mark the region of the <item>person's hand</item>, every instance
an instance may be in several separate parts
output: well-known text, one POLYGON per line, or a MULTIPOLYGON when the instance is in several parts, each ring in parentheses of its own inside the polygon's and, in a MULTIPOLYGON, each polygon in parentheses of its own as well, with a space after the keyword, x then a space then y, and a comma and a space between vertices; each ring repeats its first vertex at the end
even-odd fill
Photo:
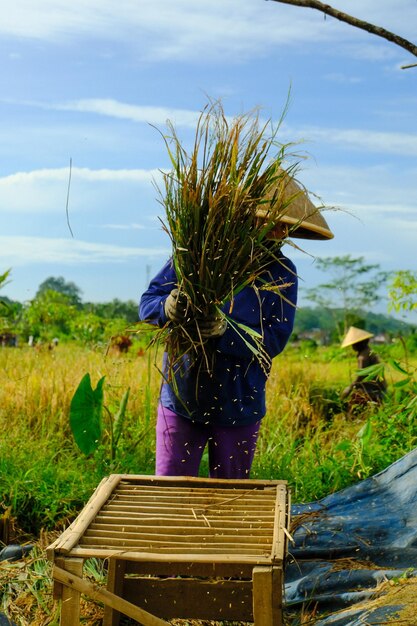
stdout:
POLYGON ((173 289, 166 299, 164 305, 164 309, 167 319, 173 321, 177 323, 185 322, 188 314, 189 304, 186 294, 183 292, 181 292, 177 289, 173 289))
POLYGON ((214 316, 216 317, 204 318, 200 318, 196 320, 196 324, 198 327, 198 332, 203 340, 212 339, 218 338, 222 336, 226 330, 227 323, 224 317, 220 316, 214 316))

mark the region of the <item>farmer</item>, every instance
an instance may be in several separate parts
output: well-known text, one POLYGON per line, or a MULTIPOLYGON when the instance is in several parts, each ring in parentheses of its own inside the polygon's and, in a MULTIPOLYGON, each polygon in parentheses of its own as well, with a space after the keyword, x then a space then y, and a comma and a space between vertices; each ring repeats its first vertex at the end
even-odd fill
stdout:
MULTIPOLYGON (((342 391, 341 399, 348 399, 348 414, 354 414, 361 407, 365 406, 371 402, 379 404, 383 401, 386 390, 386 384, 385 380, 381 374, 373 376, 368 380, 369 376, 364 374, 358 373, 356 379, 342 391)), ((348 331, 341 345, 342 349, 351 346, 357 355, 357 366, 359 370, 378 364, 380 362, 378 357, 371 349, 369 345, 369 341, 373 334, 361 329, 351 326, 348 331)))
MULTIPOLYGON (((213 368, 208 371, 202 358, 200 366, 182 368, 175 375, 175 386, 168 381, 166 375, 162 383, 156 426, 156 475, 184 476, 197 476, 204 449, 208 443, 209 477, 224 478, 249 478, 261 421, 265 414, 265 387, 273 358, 282 352, 292 332, 297 298, 297 277, 295 265, 281 253, 281 247, 285 236, 330 240, 333 236, 325 220, 308 198, 297 186, 299 197, 290 204, 287 213, 270 233, 271 245, 276 248, 275 257, 266 269, 263 279, 273 286, 286 285, 279 294, 272 290, 258 290, 253 287, 247 287, 234 297, 233 307, 228 303, 222 308, 228 317, 251 328, 261 336, 267 362, 263 366, 248 346, 250 334, 243 338, 222 316, 200 321, 199 327, 202 339, 212 347, 215 357, 213 368)), ((177 277, 170 259, 154 278, 140 300, 139 311, 140 319, 159 325, 184 323, 188 314, 186 300, 178 293, 177 277)), ((162 365, 167 373, 167 354, 162 365)), ((266 218, 259 210, 259 219, 266 218)), ((188 355, 183 357, 188 366, 188 355)))

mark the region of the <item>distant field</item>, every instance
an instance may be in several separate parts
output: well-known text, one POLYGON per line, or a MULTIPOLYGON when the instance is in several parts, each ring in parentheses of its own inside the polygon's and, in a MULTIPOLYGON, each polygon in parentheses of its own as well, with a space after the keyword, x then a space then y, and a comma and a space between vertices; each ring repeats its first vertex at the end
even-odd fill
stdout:
MULTIPOLYGON (((79 509, 102 477, 111 472, 154 473, 154 419, 161 377, 154 364, 155 356, 136 349, 127 354, 105 354, 104 349, 98 350, 67 344, 54 349, 6 348, 0 350, 0 489, 2 508, 10 507, 22 526, 35 534, 42 527, 50 528, 79 509), (71 398, 82 376, 89 371, 93 385, 105 375, 105 404, 113 415, 125 390, 131 388, 126 420, 114 460, 110 460, 109 445, 105 438, 97 451, 87 459, 76 447, 69 427, 68 412, 71 398)), ((355 355, 332 348, 313 350, 289 347, 275 362, 267 390, 268 413, 263 422, 259 444, 253 467, 253 477, 287 479, 295 501, 314 500, 383 468, 416 445, 416 435, 412 421, 405 417, 404 401, 393 396, 393 382, 405 376, 391 367, 388 373, 391 397, 380 411, 371 410, 353 419, 347 418, 339 399, 339 393, 355 373, 355 355)), ((407 397, 407 386, 401 393, 407 397)))

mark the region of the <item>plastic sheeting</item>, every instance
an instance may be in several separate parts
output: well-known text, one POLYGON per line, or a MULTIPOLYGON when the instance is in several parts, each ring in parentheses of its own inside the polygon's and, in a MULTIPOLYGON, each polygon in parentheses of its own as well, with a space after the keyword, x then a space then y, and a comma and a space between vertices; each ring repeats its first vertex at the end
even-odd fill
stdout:
POLYGON ((289 556, 285 571, 285 606, 293 624, 299 623, 302 606, 308 605, 316 610, 318 617, 314 623, 318 626, 358 626, 364 624, 379 624, 393 618, 402 607, 397 605, 368 609, 355 608, 355 604, 374 596, 376 586, 382 581, 403 576, 417 576, 417 448, 380 473, 353 486, 326 497, 315 503, 292 506, 291 513, 295 529, 293 533, 294 543, 289 545, 289 556))

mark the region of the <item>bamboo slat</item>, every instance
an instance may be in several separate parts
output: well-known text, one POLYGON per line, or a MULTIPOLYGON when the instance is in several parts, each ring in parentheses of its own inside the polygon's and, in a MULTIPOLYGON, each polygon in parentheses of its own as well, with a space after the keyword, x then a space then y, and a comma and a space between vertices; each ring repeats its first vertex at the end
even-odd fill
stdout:
POLYGON ((103 479, 89 500, 79 516, 76 519, 64 532, 47 550, 48 558, 53 559, 54 550, 58 550, 62 554, 68 554, 72 548, 76 545, 83 533, 120 482, 121 476, 113 474, 103 479))
POLYGON ((269 553, 264 555, 225 554, 224 551, 201 554, 186 552, 171 552, 168 557, 165 551, 159 552, 154 551, 150 552, 120 549, 110 549, 106 547, 97 548, 89 547, 85 548, 77 546, 71 550, 71 556, 83 558, 99 558, 103 559, 112 558, 120 558, 126 560, 145 562, 171 562, 186 563, 195 562, 220 564, 225 563, 233 563, 239 565, 249 564, 256 565, 271 564, 271 557, 269 553))
POLYGON ((173 484, 176 489, 184 488, 188 490, 193 487, 202 487, 214 490, 223 489, 243 489, 243 490, 260 488, 264 490, 278 486, 285 486, 287 481, 279 480, 271 480, 267 481, 260 479, 251 479, 249 484, 248 480, 234 479, 209 479, 209 482, 206 478, 183 476, 185 477, 169 476, 160 477, 151 475, 140 475, 120 474, 120 479, 130 485, 136 482, 142 485, 159 486, 166 487, 166 485, 173 484))
POLYGON ((88 542, 83 540, 79 545, 84 548, 95 547, 101 547, 104 549, 113 550, 116 548, 134 549, 138 551, 154 552, 156 553, 161 552, 165 554, 166 558, 170 558, 171 554, 182 553, 187 549, 189 560, 191 555, 210 552, 246 555, 266 555, 271 554, 271 547, 270 542, 259 544, 246 544, 235 542, 230 542, 206 543, 200 541, 176 542, 170 542, 153 540, 152 543, 143 541, 124 539, 113 539, 111 541, 105 541, 101 538, 92 537, 88 539, 88 542))
POLYGON ((220 555, 223 551, 226 562, 228 557, 246 559, 251 558, 257 563, 259 558, 263 561, 269 554, 270 564, 283 559, 283 534, 282 529, 286 519, 286 483, 282 481, 253 481, 125 475, 110 475, 101 483, 77 519, 49 549, 49 553, 87 555, 89 550, 92 556, 98 552, 105 558, 117 552, 152 554, 160 556, 164 551, 167 559, 175 558, 181 560, 186 553, 191 562, 194 556, 205 558, 207 554, 220 555))
MULTIPOLYGON (((127 516, 120 514, 109 515, 100 514, 91 525, 104 528, 108 526, 118 528, 133 526, 142 529, 145 533, 147 528, 159 528, 159 532, 182 532, 183 530, 187 532, 193 532, 202 526, 202 520, 194 517, 186 516, 174 519, 170 518, 151 516, 127 516)), ((214 518, 211 514, 209 517, 211 529, 219 529, 236 533, 253 532, 264 532, 269 535, 273 526, 273 521, 268 518, 253 520, 240 519, 238 524, 236 519, 225 519, 223 516, 214 518)))
MULTIPOLYGON (((120 506, 114 506, 106 505, 101 512, 105 514, 112 514, 120 512, 141 516, 155 516, 175 519, 180 518, 195 517, 195 514, 205 514, 201 508, 183 509, 179 511, 174 510, 170 507, 164 508, 152 507, 154 508, 146 507, 120 506)), ((214 510, 206 511, 207 514, 214 515, 222 519, 238 519, 259 521, 266 520, 274 520, 274 507, 270 507, 270 509, 261 511, 257 510, 250 511, 246 510, 227 510, 223 512, 219 510, 214 510)))
POLYGON ((137 531, 136 529, 129 530, 125 527, 117 530, 113 528, 108 530, 104 530, 90 527, 82 537, 87 543, 90 537, 95 538, 111 539, 125 538, 129 539, 133 541, 138 540, 145 542, 161 541, 183 543, 188 543, 192 537, 194 541, 217 542, 234 541, 237 543, 253 543, 255 544, 264 543, 271 547, 271 535, 258 531, 251 534, 236 533, 230 532, 229 533, 214 531, 210 527, 195 529, 191 532, 172 532, 172 529, 165 533, 146 533, 142 530, 137 531))
POLYGON ((278 492, 276 500, 274 518, 274 527, 272 541, 272 556, 274 560, 278 559, 283 560, 284 556, 284 544, 282 530, 285 526, 286 510, 286 502, 284 494, 278 492))
POLYGON ((232 537, 246 536, 249 529, 251 537, 271 537, 271 530, 272 526, 259 528, 240 527, 236 524, 232 525, 224 526, 220 524, 215 525, 210 518, 210 526, 200 524, 202 523, 189 524, 182 526, 171 525, 171 526, 135 524, 126 524, 126 519, 123 524, 120 524, 98 522, 93 522, 88 528, 85 534, 91 533, 114 533, 116 537, 120 533, 124 534, 143 535, 150 533, 154 536, 157 529, 158 534, 163 536, 172 535, 193 535, 193 536, 206 534, 213 535, 229 535, 232 537))

